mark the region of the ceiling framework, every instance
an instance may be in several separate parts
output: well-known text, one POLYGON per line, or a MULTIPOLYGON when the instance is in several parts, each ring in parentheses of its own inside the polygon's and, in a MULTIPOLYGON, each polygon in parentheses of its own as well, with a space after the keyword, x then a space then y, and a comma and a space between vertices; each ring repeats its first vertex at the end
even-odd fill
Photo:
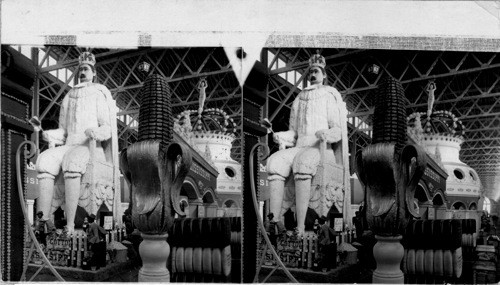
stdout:
MULTIPOLYGON (((334 49, 321 49, 321 53, 326 59, 326 68, 328 84, 338 89, 346 102, 350 119, 349 136, 352 143, 360 148, 370 142, 368 138, 361 142, 353 142, 353 137, 358 141, 360 136, 354 134, 370 134, 374 100, 380 80, 388 75, 394 77, 402 83, 407 100, 407 114, 417 111, 422 112, 427 110, 428 94, 426 90, 427 84, 432 80, 437 86, 433 111, 449 110, 462 121, 466 130, 460 158, 476 170, 483 180, 493 180, 488 177, 497 175, 499 170, 500 146, 500 55, 496 53, 429 51, 356 50, 334 49), (369 69, 374 63, 381 68, 378 74, 369 73, 369 69)), ((304 75, 308 65, 307 61, 315 49, 282 49, 269 49, 273 55, 273 60, 268 62, 270 69, 277 60, 285 61, 285 66, 271 70, 269 118, 273 124, 288 124, 287 120, 292 102, 300 90, 294 88, 293 84, 279 76, 294 70, 304 75)), ((299 78, 295 83, 300 85, 299 78)))
MULTIPOLYGON (((404 88, 407 101, 407 113, 426 111, 428 95, 425 88, 433 80, 436 86, 434 110, 450 110, 462 121, 466 129, 460 158, 476 170, 481 177, 485 188, 493 188, 491 181, 498 181, 497 177, 500 153, 500 57, 497 53, 430 51, 357 50, 350 49, 320 49, 319 51, 326 59, 327 84, 336 87, 341 93, 348 107, 349 136, 351 152, 370 144, 371 125, 374 99, 380 80, 389 75, 399 80, 404 88), (368 72, 375 63, 380 69, 378 75, 368 72)), ((241 160, 241 100, 242 92, 222 48, 145 48, 132 50, 114 49, 90 49, 97 57, 97 79, 110 89, 120 108, 118 126, 121 148, 137 140, 137 122, 139 106, 137 96, 146 75, 137 68, 143 62, 151 63, 151 72, 165 76, 172 91, 173 113, 177 114, 186 109, 198 109, 198 92, 195 87, 201 78, 205 77, 208 82, 206 108, 221 108, 231 116, 239 127, 232 155, 237 161, 241 160)), ((308 59, 318 50, 311 48, 272 48, 266 60, 270 69, 268 117, 273 124, 274 131, 279 131, 287 128, 291 104, 299 92, 301 84, 306 84, 305 73, 308 67, 308 59)), ((70 83, 76 82, 74 75, 68 74, 64 83, 57 78, 55 72, 75 72, 78 55, 86 49, 67 46, 48 46, 41 49, 47 54, 38 58, 39 115, 43 117, 43 127, 47 129, 56 127, 60 101, 70 88, 70 83), (58 60, 49 62, 48 54, 58 60)))
MULTIPOLYGON (((205 78, 207 82, 205 108, 218 108, 224 110, 235 122, 237 128, 236 139, 233 143, 232 157, 239 162, 241 158, 241 126, 242 108, 241 101, 242 91, 226 57, 222 47, 212 48, 149 48, 129 50, 90 49, 96 56, 97 82, 104 84, 111 92, 119 108, 118 119, 118 129, 120 149, 136 141, 137 137, 137 126, 138 114, 140 105, 137 98, 147 74, 139 70, 139 65, 144 62, 149 63, 150 67, 149 73, 159 74, 166 78, 171 91, 173 114, 178 114, 185 110, 197 110, 199 103, 199 93, 196 87, 200 79, 205 78)), ((57 116, 60 102, 70 88, 68 83, 75 82, 74 73, 64 83, 49 72, 63 72, 67 69, 74 72, 77 66, 79 54, 86 50, 78 47, 60 46, 50 46, 42 49, 46 54, 43 58, 39 58, 39 84, 40 116, 43 120, 45 128, 57 127, 57 116), (58 60, 46 66, 49 54, 58 60)))

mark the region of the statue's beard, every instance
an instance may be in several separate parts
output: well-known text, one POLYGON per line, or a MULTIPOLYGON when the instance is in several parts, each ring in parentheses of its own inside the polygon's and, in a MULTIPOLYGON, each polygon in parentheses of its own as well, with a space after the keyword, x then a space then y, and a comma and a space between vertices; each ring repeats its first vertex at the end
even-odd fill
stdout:
POLYGON ((89 82, 92 80, 90 79, 86 76, 85 75, 81 75, 79 79, 80 79, 80 82, 89 82))
POLYGON ((310 79, 311 84, 312 84, 314 85, 324 83, 316 78, 317 77, 312 76, 310 79))

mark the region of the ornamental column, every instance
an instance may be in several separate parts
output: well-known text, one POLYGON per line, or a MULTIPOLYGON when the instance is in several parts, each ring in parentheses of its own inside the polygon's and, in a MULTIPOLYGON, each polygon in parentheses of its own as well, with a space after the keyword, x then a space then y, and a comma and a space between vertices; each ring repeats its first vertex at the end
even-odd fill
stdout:
POLYGON ((121 152, 120 167, 125 178, 133 187, 129 187, 132 192, 132 215, 133 223, 141 233, 143 240, 139 247, 143 265, 139 272, 138 282, 170 282, 170 275, 167 269, 167 262, 170 252, 170 248, 167 242, 168 233, 173 224, 175 213, 181 216, 185 216, 180 207, 180 193, 183 182, 190 168, 192 161, 191 154, 188 147, 182 144, 173 143, 173 121, 171 113, 171 103, 170 92, 165 78, 157 75, 151 75, 145 81, 139 95, 140 104, 139 119, 138 142, 133 144, 121 152))
POLYGON ((400 268, 401 261, 404 255, 404 249, 400 242, 402 235, 411 216, 417 217, 419 213, 414 209, 413 204, 414 193, 418 182, 424 173, 426 162, 425 152, 417 145, 406 145, 406 118, 405 99, 401 83, 390 77, 384 79, 379 88, 375 101, 375 108, 373 118, 373 143, 365 148, 356 155, 356 171, 360 181, 365 189, 365 200, 366 206, 364 210, 370 229, 375 235, 377 242, 373 248, 373 252, 377 267, 373 274, 373 283, 385 283, 404 284, 404 275, 400 268))

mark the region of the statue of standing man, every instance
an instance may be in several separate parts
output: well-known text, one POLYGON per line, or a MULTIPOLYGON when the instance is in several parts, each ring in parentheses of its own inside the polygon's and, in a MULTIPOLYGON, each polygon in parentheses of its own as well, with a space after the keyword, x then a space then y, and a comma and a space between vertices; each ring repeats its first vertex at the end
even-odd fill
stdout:
MULTIPOLYGON (((95 56, 89 52, 83 52, 79 58, 78 74, 79 83, 70 90, 64 98, 61 104, 59 119, 59 125, 57 129, 43 131, 42 136, 45 141, 49 142, 49 148, 40 154, 37 160, 36 168, 38 172, 40 195, 38 199, 38 210, 43 212, 44 219, 52 219, 52 213, 56 210, 53 205, 55 178, 62 172, 64 179, 64 210, 66 215, 68 232, 73 232, 75 216, 81 193, 82 176, 86 173, 90 157, 90 143, 95 143, 94 157, 93 162, 110 162, 113 166, 113 177, 108 178, 114 182, 114 192, 119 191, 118 152, 116 122, 116 105, 109 91, 104 85, 92 82, 96 76, 95 63, 95 56)), ((122 201, 115 201, 115 205, 118 204, 122 201)))
POLYGON ((275 214, 275 218, 279 221, 290 205, 285 190, 285 180, 292 174, 295 182, 295 201, 298 233, 303 233, 305 228, 305 220, 308 207, 316 189, 311 189, 313 177, 318 174, 322 176, 337 177, 336 187, 326 187, 326 184, 331 182, 325 180, 320 183, 323 188, 317 196, 327 200, 328 209, 322 210, 319 216, 327 215, 330 208, 334 203, 341 212, 344 201, 344 190, 349 187, 349 173, 347 139, 346 107, 339 92, 334 87, 323 85, 326 78, 325 61, 323 56, 316 54, 309 61, 309 71, 308 78, 311 84, 299 93, 292 105, 288 131, 274 133, 274 140, 280 144, 280 148, 291 147, 286 149, 281 149, 269 157, 267 164, 267 168, 270 191, 270 212, 275 214), (316 173, 323 170, 326 162, 342 166, 337 169, 339 173, 316 173))

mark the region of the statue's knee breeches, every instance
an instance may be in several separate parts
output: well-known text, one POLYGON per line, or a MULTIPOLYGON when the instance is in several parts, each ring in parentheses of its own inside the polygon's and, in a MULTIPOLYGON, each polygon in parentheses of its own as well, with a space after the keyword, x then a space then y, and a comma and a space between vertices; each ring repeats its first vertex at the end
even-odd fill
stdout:
POLYGON ((273 180, 278 179, 283 180, 291 174, 293 161, 295 156, 302 149, 298 148, 292 148, 288 149, 280 150, 269 157, 267 162, 266 169, 269 175, 268 180, 272 181, 273 180))
POLYGON ((316 173, 319 163, 321 159, 320 152, 318 148, 311 147, 309 148, 303 148, 295 157, 293 161, 292 167, 295 179, 311 179, 316 173))
POLYGON ((63 158, 70 148, 69 146, 58 146, 60 147, 51 148, 46 150, 39 155, 36 163, 36 169, 39 174, 39 178, 45 178, 48 174, 54 177, 58 175, 61 169, 63 158))
POLYGON ((63 158, 62 164, 62 168, 64 173, 77 173, 83 175, 86 171, 87 165, 89 161, 90 153, 89 155, 89 150, 87 146, 75 146, 67 152, 63 158))
MULTIPOLYGON (((89 148, 85 145, 78 145, 80 146, 75 146, 64 155, 62 162, 62 169, 66 177, 66 173, 73 173, 82 175, 86 173, 87 168, 90 158, 90 152, 89 148)), ((94 162, 101 161, 105 161, 105 156, 102 147, 98 146, 95 150, 94 157, 94 162)), ((71 176, 74 177, 74 175, 71 176)))

